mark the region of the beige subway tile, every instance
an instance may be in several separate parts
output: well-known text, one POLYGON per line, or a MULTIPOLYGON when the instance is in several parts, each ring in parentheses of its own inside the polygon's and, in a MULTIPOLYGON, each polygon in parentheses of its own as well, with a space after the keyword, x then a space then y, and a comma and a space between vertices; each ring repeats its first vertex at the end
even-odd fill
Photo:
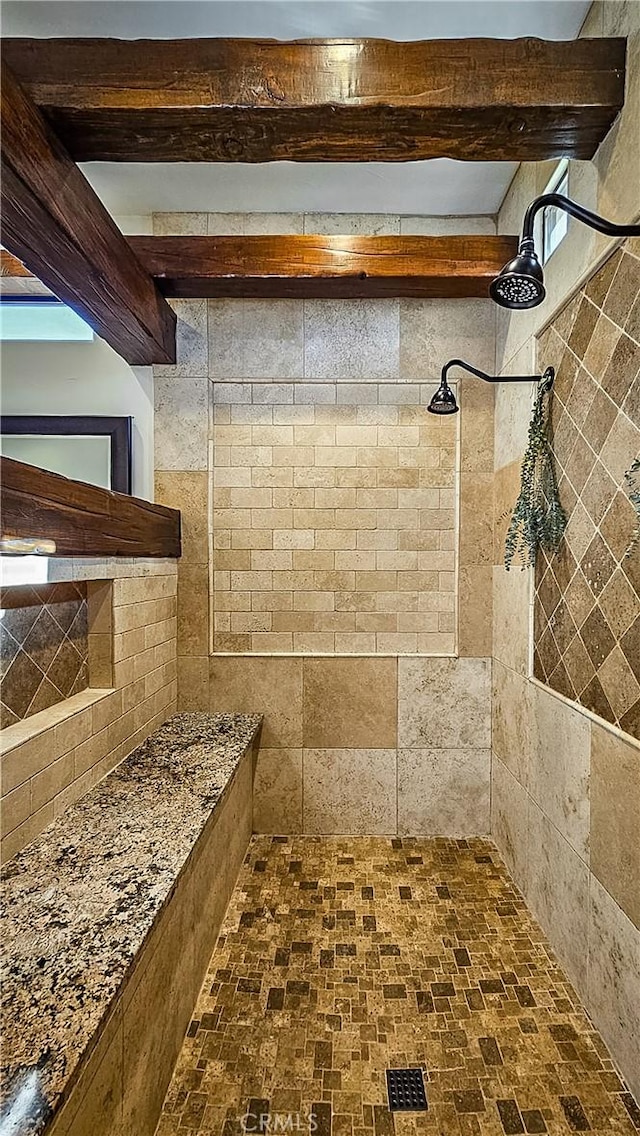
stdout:
POLYGON ((314 631, 316 626, 316 615, 312 612, 306 612, 284 611, 273 613, 272 631, 277 633, 282 632, 289 633, 314 631))
POLYGON ((371 592, 360 592, 344 591, 335 593, 335 607, 336 611, 358 612, 365 611, 373 611, 375 608, 375 594, 371 592))
POLYGON ((273 531, 273 549, 305 549, 309 550, 314 548, 314 534, 312 530, 306 529, 277 529, 273 531))
POLYGON ((404 550, 400 551, 392 551, 382 550, 375 553, 375 563, 372 567, 381 570, 401 570, 406 571, 418 569, 418 553, 404 550))
POLYGON ((442 655, 454 655, 455 645, 454 635, 439 634, 418 633, 418 651, 425 654, 442 655))
POLYGON ((251 527, 251 509, 234 509, 226 508, 218 509, 214 508, 212 517, 214 532, 218 527, 222 529, 246 529, 251 527))
POLYGON ((265 509, 251 509, 251 527, 262 530, 275 529, 288 529, 296 527, 293 522, 294 512, 291 508, 269 508, 265 509))
POLYGON ((302 632, 293 634, 293 647, 294 651, 306 654, 321 653, 333 653, 335 649, 335 639, 333 633, 325 632, 316 632, 304 633, 302 632))
POLYGON ((355 631, 355 613, 347 611, 335 611, 333 612, 327 612, 317 617, 317 630, 337 632, 351 632, 355 631))
POLYGON ((246 529, 240 528, 233 531, 231 535, 231 546, 235 549, 269 549, 276 546, 274 544, 274 535, 271 529, 246 529))
POLYGON ((89 681, 91 686, 99 688, 107 688, 113 686, 113 639, 111 634, 94 634, 90 633, 88 637, 88 653, 89 681))
POLYGON ((106 728, 102 731, 95 734, 73 751, 73 778, 76 779, 82 776, 92 769, 106 756, 107 748, 107 733, 106 728))
POLYGON ((228 549, 232 547, 231 538, 231 530, 227 529, 216 529, 210 534, 211 540, 211 545, 212 549, 228 549))
POLYGON ((231 612, 225 611, 221 611, 219 612, 215 612, 213 618, 214 633, 226 633, 231 631, 231 612))
POLYGON ((417 652, 418 648, 417 634, 407 633, 392 633, 378 632, 376 635, 377 652, 404 654, 412 654, 417 652))
POLYGON ((52 800, 36 813, 31 815, 27 820, 2 839, 1 854, 2 864, 11 859, 23 848, 37 837, 54 819, 54 806, 52 800))
MULTIPOLYGON (((340 528, 357 530, 364 529, 374 529, 378 527, 378 518, 379 514, 373 509, 335 509, 335 527, 340 528)), ((388 527, 383 524, 382 527, 388 527)))
POLYGON ((270 509, 273 503, 273 499, 275 491, 270 488, 258 488, 253 486, 249 488, 231 488, 229 491, 231 508, 250 509, 270 509))
POLYGON ((436 551, 440 549, 440 532, 437 530, 403 530, 398 535, 398 547, 403 550, 420 551, 436 551))
MULTIPOLYGON (((284 464, 277 460, 273 450, 281 450, 282 447, 259 446, 247 445, 235 445, 230 447, 229 459, 232 466, 270 466, 273 464, 284 464)), ((218 464, 218 459, 216 456, 216 464, 218 464)))
POLYGON ((121 663, 114 664, 113 671, 113 683, 116 688, 121 688, 133 680, 134 666, 134 660, 132 658, 121 661, 121 663))
POLYGON ((335 551, 335 568, 338 570, 372 570, 376 568, 376 553, 372 551, 355 550, 335 551))
POLYGON ((299 570, 274 573, 274 589, 279 590, 290 591, 303 590, 313 588, 314 584, 314 572, 309 570, 304 571, 299 570))
POLYGON ((98 734, 108 726, 113 721, 123 713, 123 694, 121 689, 110 694, 93 705, 92 709, 91 728, 93 733, 98 734))
POLYGON ((29 739, 7 752, 3 752, 0 766, 2 783, 2 792, 3 796, 9 793, 19 785, 27 781, 63 753, 55 745, 55 736, 52 730, 48 730, 29 739))
POLYGON ((212 419, 213 425, 223 425, 231 423, 231 405, 226 405, 216 404, 211 407, 212 419))
POLYGON ((274 508, 284 508, 313 509, 315 505, 315 489, 311 488, 289 488, 275 489, 273 492, 273 504, 274 508))
POLYGON ((455 573, 453 572, 438 572, 438 586, 441 591, 448 591, 453 592, 455 589, 455 573))
POLYGON ((315 489, 315 500, 314 504, 319 508, 356 508, 356 490, 352 488, 331 488, 327 489, 315 489))
POLYGON ((87 609, 89 634, 110 634, 112 629, 113 590, 111 581, 87 581, 87 609))
POLYGON ((420 527, 419 510, 415 509, 377 509, 377 527, 384 529, 415 529, 420 527))
POLYGON ((293 567, 293 553, 289 550, 254 550, 250 553, 252 570, 260 571, 265 570, 291 570, 293 567))
POLYGON ((366 405, 368 406, 357 405, 357 421, 359 424, 376 426, 378 425, 387 426, 393 426, 397 424, 399 420, 398 413, 398 407, 389 405, 366 405))
POLYGON ((355 447, 336 446, 315 446, 315 464, 321 467, 326 466, 333 467, 356 466, 356 451, 355 447))
POLYGON ((453 570, 454 566, 454 557, 452 551, 443 551, 427 550, 418 552, 418 566, 421 571, 446 571, 453 570))
POLYGON ((252 592, 250 604, 251 610, 258 611, 290 611, 293 607, 293 593, 284 591, 252 592))
POLYGON ((336 443, 336 426, 332 423, 318 423, 311 425, 298 425, 294 427, 294 438, 296 446, 334 446, 336 443))
POLYGON ((232 592, 227 590, 225 591, 214 591, 212 595, 212 605, 214 611, 228 611, 251 610, 251 598, 257 593, 245 592, 232 592))
POLYGON ((438 591, 424 591, 419 594, 419 602, 418 609, 421 611, 453 611, 455 604, 455 596, 450 592, 442 593, 438 591))
POLYGON ((380 488, 418 488, 420 481, 420 471, 416 468, 379 468, 376 472, 376 485, 380 488))
POLYGON ((230 577, 230 587, 232 591, 262 591, 269 590, 272 585, 272 575, 271 571, 266 571, 232 571, 230 577))
POLYGON ((250 634, 236 634, 236 635, 220 633, 214 636, 214 651, 222 653, 243 654, 252 651, 252 638, 250 634))
POLYGON ((353 571, 320 571, 313 573, 314 582, 314 586, 321 591, 332 591, 355 590, 355 585, 356 573, 353 571))
POLYGON ((362 571, 356 573, 356 580, 355 585, 359 591, 378 591, 395 592, 397 583, 397 573, 393 571, 362 571))
POLYGON ((294 635, 287 633, 256 633, 251 635, 251 650, 255 652, 276 653, 285 653, 290 652, 296 649, 294 645, 294 635))
POLYGON ((299 439, 294 435, 294 427, 290 425, 274 424, 262 424, 251 426, 251 434, 250 441, 253 445, 282 446, 291 446, 303 441, 299 439))
POLYGON ((272 616, 270 612, 235 612, 231 614, 231 634, 243 633, 264 632, 271 632, 272 628, 272 616))
POLYGON ((309 590, 307 591, 297 591, 293 593, 293 606, 295 611, 322 612, 329 612, 334 610, 334 605, 335 599, 333 590, 322 591, 320 590, 309 590))
POLYGON ((314 463, 314 454, 313 447, 307 446, 294 445, 292 446, 276 446, 272 447, 273 459, 272 465, 279 467, 311 467, 314 463))
MULTIPOLYGON (((341 406, 333 405, 337 398, 327 400, 328 405, 317 405, 315 411, 315 423, 331 423, 335 425, 343 425, 356 422, 357 412, 355 406, 341 406)), ((337 389, 333 386, 334 396, 337 389)))
POLYGON ((376 611, 392 612, 395 613, 417 611, 419 608, 419 593, 410 591, 398 592, 396 588, 393 592, 379 591, 374 593, 376 611))
MULTIPOLYGON (((27 781, 3 796, 1 805, 2 831, 3 838, 24 823, 32 813, 31 800, 31 787, 33 782, 27 781)), ((34 781, 46 774, 46 770, 35 775, 34 781)))
POLYGON ((296 549, 293 553, 293 569, 298 570, 332 570, 336 567, 335 560, 335 553, 331 550, 315 550, 309 551, 301 549, 296 549))
POLYGON ((251 484, 257 487, 274 488, 285 488, 293 485, 293 478, 294 472, 292 467, 256 467, 251 470, 251 484))
POLYGON ((319 468, 312 466, 308 468, 301 467, 293 469, 293 482, 295 486, 301 487, 324 488, 331 488, 335 486, 337 478, 338 471, 332 468, 328 467, 319 468))
MULTIPOLYGON (((243 396, 243 404, 235 403, 231 408, 231 421, 234 423, 241 423, 253 425, 269 425, 273 423, 273 410, 271 406, 265 405, 247 405, 248 400, 247 396, 250 396, 251 392, 248 384, 243 384, 241 388, 243 396)), ((214 392, 219 384, 214 384, 214 392)))
POLYGON ((336 653, 343 654, 357 654, 370 655, 375 653, 376 647, 376 638, 374 633, 368 633, 370 634, 354 632, 352 633, 336 633, 335 638, 335 647, 336 653))
POLYGON ((440 586, 439 572, 418 571, 399 571, 397 583, 399 591, 431 591, 440 586))
POLYGON ((315 547, 319 549, 343 549, 356 548, 356 534, 354 530, 343 530, 337 531, 330 528, 326 530, 315 531, 315 547))
POLYGON ((385 612, 368 612, 365 611, 356 613, 356 628, 358 632, 397 632, 397 614, 385 612))
POLYGON ((439 626, 439 620, 440 616, 438 612, 420 612, 415 610, 410 612, 399 612, 397 619, 397 628, 399 632, 437 632, 442 629, 439 626))
POLYGON ((453 510, 439 509, 421 509, 419 512, 419 527, 426 529, 435 529, 439 530, 454 529, 455 523, 455 515, 453 510))
POLYGON ((376 483, 376 470, 372 468, 366 468, 362 466, 338 468, 335 471, 335 482, 338 487, 359 488, 375 487, 376 483))
POLYGON ((369 447, 376 446, 378 441, 378 427, 374 425, 350 424, 345 424, 336 426, 336 445, 346 447, 354 447, 352 446, 369 447))
POLYGON ((53 741, 53 750, 60 754, 65 754, 90 737, 92 732, 92 707, 76 714, 55 726, 53 741))
POLYGON ((231 488, 227 486, 214 485, 212 491, 212 508, 217 511, 230 509, 231 505, 231 488))
POLYGON ((74 756, 72 751, 60 758, 34 777, 31 782, 31 812, 36 813, 59 793, 70 784, 74 776, 74 756))
POLYGON ((307 405, 285 405, 285 406, 273 406, 273 420, 274 424, 295 426, 303 424, 312 425, 315 420, 313 406, 307 405))
POLYGON ((214 425, 213 432, 214 447, 223 446, 250 446, 257 443, 257 439, 252 436, 252 430, 257 428, 249 424, 243 424, 235 423, 232 425, 214 425))
POLYGON ((376 550, 381 549, 394 550, 398 548, 399 536, 398 532, 393 529, 376 529, 372 530, 359 530, 357 534, 357 548, 365 550, 376 550))
POLYGON ((251 554, 250 550, 234 549, 228 550, 214 550, 212 558, 212 566, 216 571, 235 570, 248 570, 251 566, 251 554))
MULTIPOLYGON (((335 515, 335 509, 294 509, 292 519, 294 528, 307 530, 332 529, 336 526, 335 515)), ((278 527, 293 527, 291 525, 278 527)))
POLYGON ((398 505, 398 491, 392 488, 359 488, 356 492, 356 504, 359 509, 395 509, 398 505))
POLYGON ((372 468, 397 468, 399 456, 397 447, 384 446, 380 443, 374 447, 359 447, 356 452, 356 462, 351 464, 372 468))
POLYGON ((230 590, 231 586, 231 578, 229 570, 217 570, 212 573, 213 589, 215 591, 219 591, 230 590))

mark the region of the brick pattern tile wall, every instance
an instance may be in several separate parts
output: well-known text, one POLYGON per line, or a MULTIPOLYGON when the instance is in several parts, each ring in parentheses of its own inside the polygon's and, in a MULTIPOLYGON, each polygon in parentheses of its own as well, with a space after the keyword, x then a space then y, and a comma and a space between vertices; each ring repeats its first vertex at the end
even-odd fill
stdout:
POLYGON ((213 515, 212 607, 214 652, 452 654, 455 648, 455 537, 457 417, 437 418, 426 411, 433 385, 333 384, 236 384, 214 383, 212 497, 213 515))
POLYGON ((87 605, 85 585, 69 582, 36 587, 4 588, 1 599, 2 617, 0 628, 2 691, 0 706, 0 728, 6 728, 83 690, 88 686, 88 660, 87 605))
POLYGON ((534 675, 540 680, 633 736, 640 739, 640 549, 628 555, 636 520, 623 474, 640 454, 640 242, 634 241, 615 252, 560 313, 538 342, 540 367, 555 361, 557 368, 553 405, 553 435, 560 494, 568 519, 566 538, 555 556, 540 555, 536 570, 534 675))
POLYGON ((89 657, 95 649, 97 681, 104 691, 86 690, 2 731, 2 861, 9 859, 84 794, 159 726, 176 709, 176 565, 159 562, 157 574, 88 582, 89 657))

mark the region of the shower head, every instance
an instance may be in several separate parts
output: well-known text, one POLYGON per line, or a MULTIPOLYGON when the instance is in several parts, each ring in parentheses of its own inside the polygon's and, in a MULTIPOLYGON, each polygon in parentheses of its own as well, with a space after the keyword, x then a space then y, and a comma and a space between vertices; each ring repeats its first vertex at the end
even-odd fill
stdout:
POLYGON ((640 236, 640 225, 623 225, 608 221, 563 195, 554 192, 537 197, 527 208, 523 223, 522 235, 517 256, 505 266, 491 284, 489 289, 490 297, 499 305, 510 310, 523 310, 538 306, 545 299, 545 292, 542 267, 536 255, 533 236, 535 215, 548 207, 560 209, 595 230, 610 236, 640 236))
POLYGON ((459 408, 456 401, 455 394, 449 386, 446 379, 446 370, 443 368, 441 383, 439 387, 433 396, 427 408, 430 413, 441 415, 449 415, 458 412, 459 408))
POLYGON ((536 255, 533 240, 522 239, 517 256, 506 265, 492 282, 489 289, 491 298, 499 305, 508 309, 520 310, 532 308, 539 305, 545 298, 544 280, 542 267, 536 255))

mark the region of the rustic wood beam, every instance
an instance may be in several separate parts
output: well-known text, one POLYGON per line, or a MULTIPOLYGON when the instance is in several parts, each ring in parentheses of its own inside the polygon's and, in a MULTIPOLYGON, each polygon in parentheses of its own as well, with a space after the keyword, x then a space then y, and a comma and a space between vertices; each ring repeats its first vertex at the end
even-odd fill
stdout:
POLYGON ((76 160, 265 162, 280 159, 300 161, 402 161, 443 157, 471 160, 534 161, 558 157, 590 159, 624 103, 625 39, 617 38, 581 39, 565 42, 530 39, 470 39, 403 42, 369 39, 283 42, 242 39, 137 40, 57 39, 5 39, 4 54, 76 160))
POLYGON ((1 91, 1 175, 2 241, 51 291, 80 314, 129 364, 169 363, 175 361, 175 328, 176 318, 90 186, 48 124, 3 61, 1 91))
POLYGON ((56 541, 56 556, 65 557, 75 556, 176 557, 181 556, 180 511, 68 478, 3 456, 0 463, 1 538, 40 538, 56 541))
MULTIPOLYGON (((368 298, 400 296, 442 298, 485 297, 491 280, 517 251, 516 236, 407 236, 401 237, 297 236, 266 236, 238 237, 128 237, 130 246, 165 296, 187 298, 368 298)), ((22 277, 23 265, 5 253, 0 258, 0 276, 3 284, 22 277)))

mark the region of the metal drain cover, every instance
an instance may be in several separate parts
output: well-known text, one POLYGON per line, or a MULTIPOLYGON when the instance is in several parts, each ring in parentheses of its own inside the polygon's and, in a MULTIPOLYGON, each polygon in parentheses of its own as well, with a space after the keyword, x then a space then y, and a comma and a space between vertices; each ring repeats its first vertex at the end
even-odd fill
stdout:
POLYGON ((428 1105, 424 1085, 422 1068, 411 1068, 407 1069, 386 1069, 387 1091, 390 1111, 428 1111, 428 1105))

